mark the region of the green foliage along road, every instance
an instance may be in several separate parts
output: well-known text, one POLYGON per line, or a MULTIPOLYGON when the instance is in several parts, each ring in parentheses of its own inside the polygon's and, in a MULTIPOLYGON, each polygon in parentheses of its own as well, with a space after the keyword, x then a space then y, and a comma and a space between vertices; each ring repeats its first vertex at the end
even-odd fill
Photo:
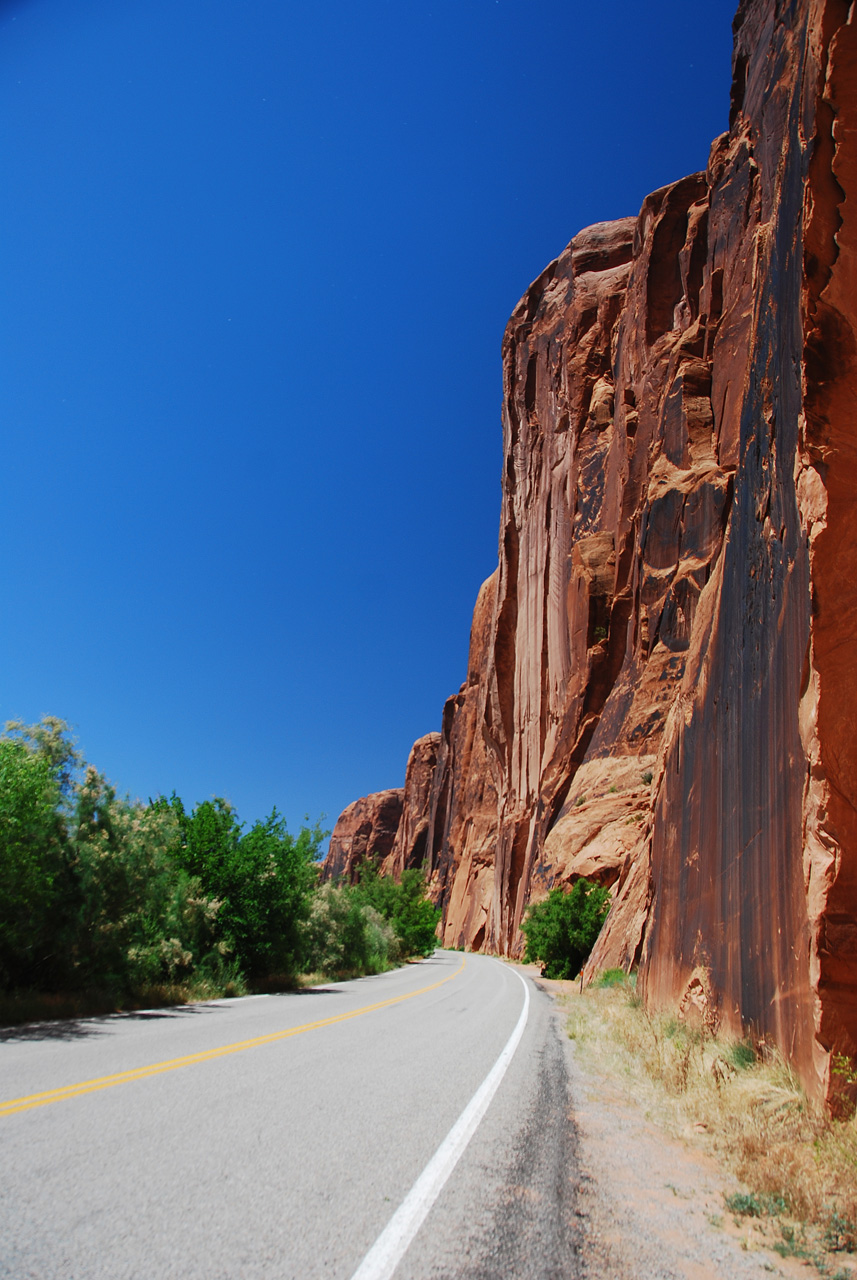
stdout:
POLYGON ((542 963, 542 976, 554 979, 570 979, 578 974, 593 948, 610 906, 610 890, 581 878, 568 893, 559 888, 552 889, 546 900, 530 906, 521 927, 526 939, 525 961, 542 963))
POLYGON ((244 833, 233 808, 223 799, 202 802, 188 815, 181 800, 173 794, 169 801, 159 800, 155 805, 175 816, 179 838, 172 856, 185 872, 199 881, 204 895, 218 903, 218 927, 236 957, 245 978, 255 983, 295 974, 301 968, 303 929, 309 914, 309 898, 317 878, 316 862, 324 833, 318 828, 303 828, 295 839, 276 810, 244 833))
POLYGON ((380 875, 376 862, 363 863, 357 885, 352 886, 345 883, 324 885, 315 896, 312 906, 307 939, 307 967, 329 976, 345 976, 360 973, 378 973, 410 956, 431 954, 437 944, 436 931, 441 912, 427 899, 424 875, 418 870, 404 870, 400 881, 380 875))
POLYGON ((228 802, 217 797, 188 811, 177 795, 144 803, 119 797, 109 781, 77 754, 64 721, 48 717, 35 727, 12 722, 0 738, 0 988, 6 1017, 26 1008, 26 993, 88 993, 90 1002, 109 1006, 199 998, 288 985, 309 969, 332 977, 379 971, 434 948, 438 913, 427 898, 422 873, 406 872, 399 884, 368 867, 359 885, 317 887, 320 850, 325 834, 317 823, 293 836, 277 811, 246 829, 228 802))

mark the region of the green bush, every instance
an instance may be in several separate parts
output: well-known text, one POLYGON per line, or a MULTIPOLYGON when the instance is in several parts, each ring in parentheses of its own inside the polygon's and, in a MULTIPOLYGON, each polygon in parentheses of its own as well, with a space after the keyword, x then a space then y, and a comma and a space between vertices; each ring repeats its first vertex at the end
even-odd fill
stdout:
POLYGON ((114 788, 90 765, 78 790, 71 828, 70 849, 73 886, 70 950, 75 985, 86 988, 104 988, 123 998, 151 985, 182 982, 203 966, 212 977, 225 959, 225 948, 219 945, 218 902, 205 892, 200 879, 187 873, 174 858, 179 841, 179 826, 175 814, 168 808, 129 802, 116 796, 114 788))
POLYGON ((349 885, 328 883, 322 886, 313 896, 304 936, 304 966, 307 971, 321 973, 330 978, 341 978, 382 972, 400 959, 398 940, 391 925, 375 908, 361 900, 355 889, 349 885))
POLYGON ((316 826, 293 837, 276 811, 245 833, 226 800, 208 801, 188 813, 177 796, 144 804, 119 797, 110 783, 75 751, 65 722, 47 716, 37 725, 8 724, 0 743, 0 989, 25 1002, 28 993, 87 992, 98 1002, 130 1002, 156 991, 217 993, 244 989, 245 977, 256 983, 291 979, 301 968, 305 927, 317 874, 316 859, 324 833, 316 826))
POLYGON ((0 739, 0 987, 15 987, 54 979, 58 963, 56 952, 61 923, 58 908, 67 871, 67 834, 60 806, 62 798, 59 780, 49 760, 23 739, 0 739))
POLYGON ((317 855, 324 835, 319 826, 304 828, 294 838, 275 808, 267 819, 255 823, 245 834, 230 803, 219 798, 199 804, 189 815, 176 795, 161 804, 176 816, 180 837, 175 856, 188 873, 198 878, 206 894, 219 902, 218 925, 222 942, 233 953, 244 975, 252 982, 293 978, 304 963, 304 934, 317 872, 317 855))
POLYGON ((204 895, 199 880, 186 873, 174 858, 180 831, 173 811, 121 800, 97 769, 83 766, 64 722, 48 716, 32 727, 12 721, 0 741, 0 989, 19 992, 98 991, 105 1000, 126 999, 146 985, 181 983, 205 962, 211 975, 221 969, 223 957, 216 950, 218 904, 204 895))
POLYGON ((364 973, 379 973, 414 955, 429 956, 437 944, 436 928, 441 912, 428 900, 424 874, 417 870, 406 870, 399 881, 390 876, 381 876, 376 859, 363 862, 356 884, 325 884, 313 895, 309 918, 304 934, 304 966, 307 971, 342 978, 364 973))
POLYGON ((314 970, 338 976, 380 972, 413 955, 428 955, 435 948, 439 912, 428 899, 423 873, 408 869, 399 880, 380 876, 376 863, 367 863, 357 885, 317 887, 319 850, 325 833, 316 825, 291 835, 277 810, 245 830, 228 801, 216 797, 188 811, 176 794, 144 804, 121 797, 103 775, 77 754, 64 722, 47 716, 37 726, 10 723, 0 741, 0 989, 14 1005, 66 991, 100 1005, 214 996, 222 992, 289 984, 300 971, 314 970))
POLYGON ((400 897, 392 921, 405 955, 430 956, 438 945, 436 930, 442 913, 429 899, 426 892, 425 877, 421 871, 413 869, 403 871, 399 887, 400 897))
POLYGON ((743 1216, 759 1218, 766 1216, 774 1216, 788 1212, 789 1206, 784 1198, 780 1195, 765 1194, 759 1195, 752 1193, 737 1192, 724 1196, 724 1201, 728 1210, 734 1214, 743 1216))
POLYGON ((543 976, 556 979, 568 979, 576 976, 591 952, 607 914, 610 903, 609 890, 580 878, 568 894, 560 888, 553 889, 546 900, 530 906, 521 927, 526 939, 525 961, 541 963, 543 976))
POLYGON ((603 971, 598 975, 594 985, 599 988, 612 988, 622 986, 628 986, 632 988, 635 985, 633 977, 620 968, 611 968, 603 971))
POLYGON ((757 1060, 757 1055, 754 1045, 749 1041, 742 1041, 731 1045, 726 1054, 728 1060, 733 1067, 738 1070, 745 1070, 753 1066, 757 1060))
POLYGON ((441 913, 427 897, 425 874, 417 869, 406 869, 398 882, 391 876, 380 876, 377 861, 370 860, 363 864, 355 891, 360 901, 372 907, 393 926, 402 957, 416 955, 429 956, 437 945, 436 929, 441 913))

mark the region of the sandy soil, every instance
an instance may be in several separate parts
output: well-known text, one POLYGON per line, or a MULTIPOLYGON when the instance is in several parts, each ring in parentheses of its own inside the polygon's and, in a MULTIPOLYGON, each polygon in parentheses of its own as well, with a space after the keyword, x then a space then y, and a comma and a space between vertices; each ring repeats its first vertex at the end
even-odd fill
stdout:
MULTIPOLYGON (((772 1248, 763 1226, 750 1219, 735 1220, 723 1203, 725 1195, 744 1189, 730 1173, 693 1145, 692 1133, 684 1143, 668 1135, 647 1116, 642 1105, 623 1091, 622 1082, 583 1064, 565 1030, 566 1003, 572 984, 541 980, 536 966, 525 966, 541 987, 556 999, 555 1014, 567 1057, 572 1117, 576 1128, 581 1177, 576 1212, 579 1219, 582 1273, 594 1280, 764 1280, 773 1275, 808 1279, 819 1272, 796 1259, 782 1259, 772 1248)), ((843 1274, 857 1276, 843 1258, 843 1274)))

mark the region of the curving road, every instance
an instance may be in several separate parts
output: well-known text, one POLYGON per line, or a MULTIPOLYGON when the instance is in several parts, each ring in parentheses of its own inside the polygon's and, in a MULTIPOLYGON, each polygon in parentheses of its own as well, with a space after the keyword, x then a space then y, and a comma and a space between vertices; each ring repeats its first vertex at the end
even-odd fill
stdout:
POLYGON ((579 1269, 574 1232, 575 1154, 563 1047, 549 999, 511 967, 487 957, 438 951, 430 960, 394 972, 294 995, 254 997, 171 1009, 0 1031, 0 1276, 39 1280, 197 1280, 312 1280, 316 1277, 411 1280, 575 1277, 579 1269), (454 1128, 464 1112, 473 1134, 455 1163, 468 1134, 454 1128), (434 1184, 426 1192, 426 1168, 437 1153, 434 1184))

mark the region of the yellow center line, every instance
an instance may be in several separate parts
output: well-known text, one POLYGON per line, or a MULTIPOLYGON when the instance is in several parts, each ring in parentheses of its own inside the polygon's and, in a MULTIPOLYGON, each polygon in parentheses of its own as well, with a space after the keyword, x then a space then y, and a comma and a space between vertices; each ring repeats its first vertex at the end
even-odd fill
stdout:
POLYGON ((458 976, 465 967, 466 960, 462 960, 461 965, 451 974, 437 982, 409 993, 321 1020, 224 1046, 78 1083, 0 1103, 0 1118, 41 1106, 174 1070, 275 1042, 352 1019, 399 1003, 436 989, 458 976))

